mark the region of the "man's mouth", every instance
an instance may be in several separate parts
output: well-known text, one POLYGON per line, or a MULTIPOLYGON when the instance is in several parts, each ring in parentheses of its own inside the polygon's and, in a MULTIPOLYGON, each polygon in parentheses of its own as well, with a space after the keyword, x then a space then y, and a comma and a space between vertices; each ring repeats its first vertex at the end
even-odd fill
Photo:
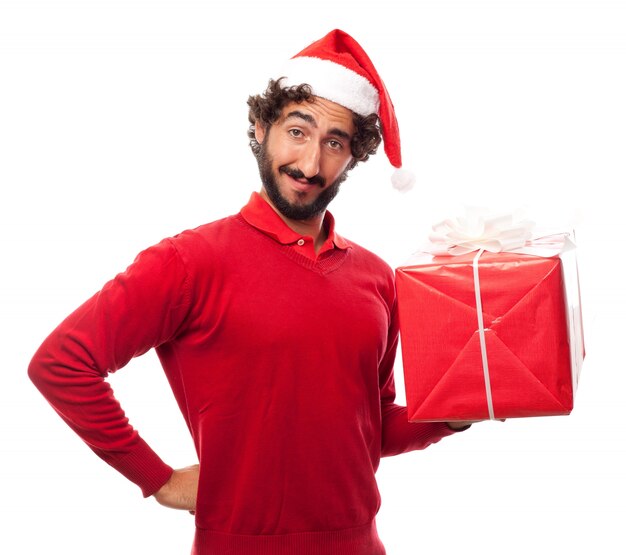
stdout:
POLYGON ((287 175, 293 179, 303 184, 318 185, 323 188, 325 185, 325 179, 318 175, 314 176, 311 178, 306 178, 303 173, 299 170, 287 166, 283 166, 279 168, 279 172, 287 175))

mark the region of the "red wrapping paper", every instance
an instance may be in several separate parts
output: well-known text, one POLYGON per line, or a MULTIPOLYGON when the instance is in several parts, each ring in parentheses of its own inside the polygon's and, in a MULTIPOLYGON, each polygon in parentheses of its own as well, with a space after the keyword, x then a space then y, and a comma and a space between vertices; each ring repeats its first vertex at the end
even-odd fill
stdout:
MULTIPOLYGON (((563 276, 560 257, 545 258, 521 254, 484 252, 479 259, 479 272, 486 347, 494 417, 498 419, 569 414, 572 410, 574 393, 563 276)), ((489 418, 486 384, 479 337, 472 263, 476 253, 463 255, 434 257, 428 264, 401 267, 396 270, 402 352, 409 421, 483 420, 489 418)))

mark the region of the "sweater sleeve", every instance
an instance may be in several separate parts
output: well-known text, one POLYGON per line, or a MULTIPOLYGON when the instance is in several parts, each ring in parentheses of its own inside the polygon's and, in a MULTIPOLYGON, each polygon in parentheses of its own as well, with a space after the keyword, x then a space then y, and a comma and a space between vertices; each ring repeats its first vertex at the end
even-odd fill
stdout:
POLYGON ((61 323, 48 337, 35 354, 28 368, 29 377, 55 410, 97 455, 141 488, 144 496, 153 495, 169 478, 172 471, 130 425, 106 378, 109 373, 121 368, 131 359, 172 338, 183 321, 189 306, 188 281, 184 266, 172 243, 165 239, 157 245, 140 253, 132 265, 105 285, 101 291, 88 300, 61 323))
POLYGON ((415 450, 423 449, 445 437, 456 433, 443 422, 421 423, 413 423, 408 421, 407 408, 394 403, 396 394, 395 387, 393 366, 399 338, 399 326, 395 301, 391 313, 391 321, 386 352, 379 369, 381 404, 382 426, 382 456, 391 456, 415 450))

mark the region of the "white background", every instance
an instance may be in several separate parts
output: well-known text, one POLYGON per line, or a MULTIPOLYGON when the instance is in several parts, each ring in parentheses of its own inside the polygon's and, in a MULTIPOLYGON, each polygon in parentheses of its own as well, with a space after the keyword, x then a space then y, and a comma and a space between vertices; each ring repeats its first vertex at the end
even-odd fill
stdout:
MULTIPOLYGON (((163 509, 99 460, 68 430, 26 378, 26 367, 37 346, 64 316, 130 263, 138 251, 168 235, 237 211, 259 186, 255 163, 247 147, 247 94, 259 92, 283 61, 336 26, 345 29, 361 42, 375 62, 394 100, 402 132, 404 162, 417 174, 418 186, 405 196, 389 186, 390 167, 382 153, 357 168, 332 206, 339 232, 378 253, 396 267, 425 239, 432 222, 458 214, 463 204, 524 208, 542 224, 575 224, 578 238, 587 356, 574 412, 571 416, 485 423, 423 451, 383 460, 378 475, 383 502, 377 525, 390 555, 468 553, 496 554, 589 552, 606 554, 625 553, 626 484, 624 322, 626 317, 625 268, 621 245, 626 142, 626 12, 623 2, 595 1, 280 1, 179 2, 167 1, 24 1, 0 2, 0 336, 2 343, 0 552, 10 554, 188 553, 193 532, 192 516, 163 509)), ((192 446, 153 352, 111 378, 132 422, 168 463, 179 467, 195 462, 192 446)), ((398 370, 398 388, 403 401, 401 374, 398 370)))

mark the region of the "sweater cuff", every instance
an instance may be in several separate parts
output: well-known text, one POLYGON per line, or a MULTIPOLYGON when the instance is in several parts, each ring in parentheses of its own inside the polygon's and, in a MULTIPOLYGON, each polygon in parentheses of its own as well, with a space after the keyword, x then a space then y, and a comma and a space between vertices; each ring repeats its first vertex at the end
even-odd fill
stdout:
POLYGON ((413 443, 411 450, 420 449, 418 450, 424 449, 430 445, 439 441, 445 437, 452 435, 456 432, 444 422, 431 422, 427 423, 413 423, 412 429, 413 443))
POLYGON ((142 491, 144 497, 149 497, 158 491, 169 479, 173 472, 173 468, 163 462, 161 458, 153 451, 143 439, 139 438, 137 442, 133 447, 131 451, 121 454, 117 453, 113 456, 108 456, 103 452, 98 453, 104 460, 129 480, 139 486, 142 491))

